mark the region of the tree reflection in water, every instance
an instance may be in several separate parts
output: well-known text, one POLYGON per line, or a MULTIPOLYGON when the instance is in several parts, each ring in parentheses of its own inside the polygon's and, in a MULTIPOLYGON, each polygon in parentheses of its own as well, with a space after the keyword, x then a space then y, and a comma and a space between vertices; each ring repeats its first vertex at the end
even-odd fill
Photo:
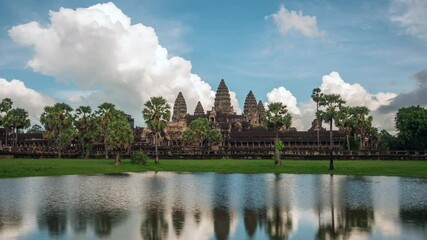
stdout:
POLYGON ((275 173, 274 184, 271 194, 273 201, 272 206, 267 206, 266 217, 266 229, 268 236, 272 239, 288 239, 289 235, 293 228, 292 217, 291 213, 290 200, 290 189, 287 187, 289 183, 284 180, 290 181, 290 179, 282 179, 282 175, 275 173), (282 196, 286 196, 283 199, 282 196))
POLYGON ((169 225, 165 217, 165 209, 163 203, 165 196, 164 191, 165 185, 162 179, 157 176, 152 176, 147 182, 147 189, 150 189, 152 191, 145 200, 144 206, 145 212, 145 217, 142 222, 140 230, 142 238, 148 240, 158 240, 167 239, 168 235, 169 225))
POLYGON ((347 177, 341 182, 341 188, 335 188, 334 176, 331 173, 330 180, 330 186, 328 190, 330 195, 330 223, 322 224, 320 218, 318 223, 320 223, 316 237, 318 239, 349 239, 357 234, 359 235, 363 233, 367 234, 371 232, 374 221, 374 215, 370 185, 364 182, 365 180, 358 177, 353 178, 347 177), (335 191, 339 189, 340 196, 336 200, 335 195, 335 191), (335 203, 338 199, 338 204, 335 203), (350 184, 349 181, 353 181, 350 184))
POLYGON ((221 240, 229 239, 228 238, 230 231, 231 215, 229 209, 230 204, 229 195, 230 197, 229 190, 229 174, 216 174, 214 178, 214 187, 213 191, 214 195, 213 204, 214 204, 213 209, 213 214, 214 230, 216 239, 221 240))

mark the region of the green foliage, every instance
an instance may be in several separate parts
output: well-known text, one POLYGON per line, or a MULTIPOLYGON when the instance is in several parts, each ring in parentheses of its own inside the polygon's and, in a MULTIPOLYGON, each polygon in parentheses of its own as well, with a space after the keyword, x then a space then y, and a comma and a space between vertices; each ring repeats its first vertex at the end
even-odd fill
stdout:
POLYGON ((99 137, 99 132, 98 123, 96 117, 96 115, 92 113, 91 107, 87 106, 81 106, 75 110, 77 111, 74 116, 74 125, 77 131, 77 137, 80 143, 82 150, 82 155, 85 155, 85 157, 88 157, 92 148, 96 143, 99 137))
POLYGON ((380 142, 379 146, 381 150, 388 150, 395 149, 397 145, 397 138, 385 130, 382 130, 380 133, 380 142))
POLYGON ((112 112, 111 120, 108 122, 106 140, 108 148, 109 149, 118 151, 123 150, 130 148, 134 140, 134 134, 132 129, 124 113, 120 111, 116 110, 112 112))
POLYGON ((412 106, 410 107, 404 107, 399 109, 396 115, 395 120, 395 124, 398 131, 398 139, 401 144, 407 149, 427 149, 427 109, 419 106, 412 106))
POLYGON ((134 151, 130 159, 131 163, 136 164, 147 165, 150 159, 147 155, 142 152, 138 151, 134 151))
POLYGON ((291 126, 292 121, 292 117, 290 113, 288 113, 288 111, 287 106, 279 102, 274 102, 276 103, 271 103, 268 105, 268 109, 265 114, 264 121, 263 119, 264 127, 269 130, 277 132, 284 126, 286 130, 287 129, 291 126))
POLYGON ((275 137, 275 154, 274 158, 276 166, 281 164, 280 155, 281 150, 279 148, 282 144, 283 149, 283 142, 281 145, 279 144, 280 140, 278 136, 279 130, 283 128, 288 129, 291 125, 292 121, 292 117, 288 110, 286 105, 281 105, 283 104, 279 102, 275 102, 268 105, 268 109, 265 114, 263 122, 265 128, 266 128, 270 131, 274 131, 276 136, 275 137))
POLYGON ((321 107, 323 107, 323 110, 320 110, 318 114, 318 118, 327 123, 332 123, 332 121, 338 118, 338 116, 341 106, 346 103, 345 102, 341 97, 340 95, 334 94, 325 94, 320 98, 319 105, 321 107))
POLYGON ((149 101, 144 104, 144 108, 142 112, 143 116, 148 128, 154 133, 155 141, 156 163, 159 163, 158 152, 158 136, 164 129, 171 116, 170 107, 166 100, 162 97, 151 97, 149 101))
POLYGON ((49 140, 53 141, 58 151, 59 158, 61 156, 61 152, 66 146, 70 145, 76 133, 73 124, 73 117, 71 114, 72 108, 68 105, 64 103, 57 103, 53 106, 46 106, 41 116, 40 121, 44 127, 45 131, 44 133, 44 137, 49 140))
POLYGON ((220 140, 222 136, 219 130, 212 128, 211 124, 209 123, 208 119, 204 118, 197 118, 190 123, 187 129, 183 132, 182 137, 183 140, 187 142, 196 140, 197 141, 201 144, 205 141, 212 141, 214 142, 220 140))
POLYGON ((44 131, 43 127, 37 124, 34 124, 31 128, 27 130, 27 133, 43 133, 44 131))
POLYGON ((280 152, 283 151, 284 147, 284 146, 283 142, 279 139, 276 145, 276 147, 280 152))

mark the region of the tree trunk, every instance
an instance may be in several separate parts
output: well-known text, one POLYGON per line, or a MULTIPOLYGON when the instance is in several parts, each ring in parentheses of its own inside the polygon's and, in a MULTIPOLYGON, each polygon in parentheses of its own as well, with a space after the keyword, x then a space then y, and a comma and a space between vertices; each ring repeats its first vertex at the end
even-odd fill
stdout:
POLYGON ((320 151, 320 135, 319 137, 320 133, 319 135, 320 130, 319 121, 317 114, 318 116, 318 110, 319 104, 317 101, 316 110, 316 116, 317 132, 317 143, 318 151, 320 151))
POLYGON ((278 135, 278 130, 276 130, 275 143, 275 165, 281 165, 280 153, 278 147, 279 138, 278 135))
POLYGON ((121 164, 120 155, 120 151, 119 150, 116 152, 115 163, 116 166, 121 164))
POLYGON ((330 119, 330 147, 329 148, 330 152, 330 159, 329 170, 334 170, 333 155, 333 138, 332 127, 333 119, 330 119))
POLYGON ((108 153, 107 142, 105 138, 104 139, 104 147, 105 159, 108 159, 109 158, 108 153))
POLYGON ((350 153, 350 145, 349 138, 349 134, 346 134, 347 149, 350 153))
POLYGON ((158 150, 158 142, 157 133, 155 133, 155 164, 158 164, 159 163, 158 150))
POLYGON ((61 158, 62 156, 61 148, 58 148, 58 158, 61 158))
POLYGON ((8 130, 6 126, 5 128, 5 144, 7 147, 8 143, 8 130))

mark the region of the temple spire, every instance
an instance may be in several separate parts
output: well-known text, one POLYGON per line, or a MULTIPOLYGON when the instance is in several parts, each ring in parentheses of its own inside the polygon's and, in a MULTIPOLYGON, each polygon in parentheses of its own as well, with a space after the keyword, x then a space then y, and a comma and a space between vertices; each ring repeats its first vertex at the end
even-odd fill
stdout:
POLYGON ((187 113, 187 108, 185 100, 183 96, 182 92, 179 92, 174 104, 172 120, 177 120, 184 119, 187 113))
POLYGON ((230 94, 228 88, 225 83, 224 79, 222 79, 220 83, 216 92, 215 97, 214 105, 216 112, 219 112, 227 114, 233 114, 234 112, 231 102, 230 94))
POLYGON ((200 101, 199 100, 194 111, 194 115, 198 116, 206 114, 205 113, 203 107, 200 101))

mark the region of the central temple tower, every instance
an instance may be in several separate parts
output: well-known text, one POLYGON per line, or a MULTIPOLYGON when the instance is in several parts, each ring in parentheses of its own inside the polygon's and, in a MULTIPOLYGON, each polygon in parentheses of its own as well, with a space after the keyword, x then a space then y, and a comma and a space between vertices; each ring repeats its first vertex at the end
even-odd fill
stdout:
POLYGON ((229 115, 234 114, 234 110, 232 104, 231 106, 231 101, 230 94, 228 88, 225 83, 224 79, 222 79, 219 85, 215 95, 215 99, 214 104, 215 110, 217 113, 221 113, 229 115))

